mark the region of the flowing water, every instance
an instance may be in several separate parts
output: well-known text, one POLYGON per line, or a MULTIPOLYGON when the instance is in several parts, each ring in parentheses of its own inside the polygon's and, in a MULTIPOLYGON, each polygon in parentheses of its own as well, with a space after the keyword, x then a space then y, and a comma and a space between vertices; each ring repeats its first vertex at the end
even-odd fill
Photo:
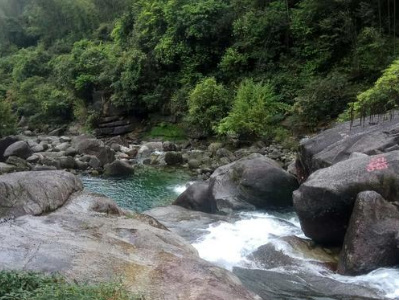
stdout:
MULTIPOLYGON (((279 244, 279 237, 294 235, 305 239, 295 212, 290 211, 284 212, 269 212, 257 211, 255 212, 242 212, 235 215, 235 222, 218 222, 209 226, 202 237, 197 240, 193 245, 198 250, 201 257, 206 260, 214 263, 229 270, 239 267, 244 268, 260 268, 247 260, 246 256, 262 245, 272 243, 284 253, 297 259, 302 259, 301 255, 292 251, 279 244)), ((154 207, 169 204, 181 193, 185 190, 189 183, 190 175, 182 171, 177 170, 143 169, 131 178, 123 179, 109 179, 98 177, 82 177, 86 189, 90 191, 104 194, 115 200, 122 207, 140 212, 154 207)), ((386 268, 376 270, 366 275, 352 277, 339 275, 324 268, 315 266, 304 259, 304 267, 293 269, 277 268, 272 271, 289 277, 287 282, 282 283, 283 289, 292 284, 306 287, 312 295, 315 291, 314 283, 304 283, 306 277, 315 278, 322 278, 330 280, 330 284, 344 284, 350 288, 357 287, 364 287, 376 293, 373 299, 399 299, 399 270, 386 268)), ((311 297, 307 296, 283 297, 279 299, 370 299, 369 297, 359 298, 347 297, 322 297, 318 295, 311 297)))

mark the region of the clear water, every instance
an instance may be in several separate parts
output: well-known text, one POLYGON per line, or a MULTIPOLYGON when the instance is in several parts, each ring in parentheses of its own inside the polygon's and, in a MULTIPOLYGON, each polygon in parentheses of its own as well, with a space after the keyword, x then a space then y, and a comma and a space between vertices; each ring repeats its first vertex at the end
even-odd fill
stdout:
POLYGON ((176 199, 179 194, 185 190, 187 182, 192 178, 186 171, 175 169, 141 168, 136 171, 134 175, 128 178, 110 178, 86 176, 81 176, 85 189, 90 192, 94 192, 103 194, 115 200, 120 207, 140 212, 159 206, 170 204, 176 199))

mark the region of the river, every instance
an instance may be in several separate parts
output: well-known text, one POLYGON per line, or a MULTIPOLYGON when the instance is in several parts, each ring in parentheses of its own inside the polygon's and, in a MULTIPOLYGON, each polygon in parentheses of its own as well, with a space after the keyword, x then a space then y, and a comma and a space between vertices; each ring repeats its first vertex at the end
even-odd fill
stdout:
MULTIPOLYGON (((386 268, 376 270, 366 275, 358 276, 341 276, 327 269, 311 263, 281 243, 279 237, 294 236, 306 238, 301 230, 298 218, 293 211, 275 212, 256 211, 254 212, 241 212, 234 215, 232 222, 217 222, 209 226, 204 233, 193 245, 198 251, 200 256, 204 259, 229 270, 233 270, 249 288, 258 292, 261 296, 283 299, 332 299, 336 300, 353 299, 399 299, 399 270, 386 268), (261 246, 270 242, 286 255, 302 261, 302 267, 265 269, 249 261, 246 256, 261 246), (357 297, 347 296, 355 289, 361 289, 365 293, 371 292, 371 296, 357 297), (261 281, 259 285, 253 286, 257 281, 261 281), (273 289, 269 283, 274 282, 273 289), (263 279, 267 283, 262 286, 263 279)), ((156 169, 148 168, 139 172, 131 178, 123 179, 107 179, 99 177, 82 177, 86 189, 93 192, 101 193, 115 200, 121 207, 141 212, 154 207, 170 204, 178 195, 184 191, 192 179, 190 175, 180 170, 156 169)))

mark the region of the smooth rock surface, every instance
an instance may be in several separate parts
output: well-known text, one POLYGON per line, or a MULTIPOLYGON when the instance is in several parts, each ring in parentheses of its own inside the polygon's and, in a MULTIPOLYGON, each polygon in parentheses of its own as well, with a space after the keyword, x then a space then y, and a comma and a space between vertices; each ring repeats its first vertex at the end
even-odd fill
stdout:
POLYGON ((73 197, 66 206, 46 216, 37 217, 25 216, 0 224, 0 269, 9 269, 52 273, 56 272, 70 280, 89 283, 117 281, 122 283, 128 291, 141 295, 146 299, 175 300, 179 299, 192 300, 254 300, 260 298, 244 288, 238 278, 231 273, 199 258, 196 250, 179 236, 157 225, 157 221, 133 216, 119 216, 117 211, 104 202, 104 196, 81 194, 73 197), (101 207, 103 212, 99 212, 96 208, 101 207))
POLYGON ((375 191, 380 194, 388 201, 398 201, 399 193, 399 151, 392 151, 392 152, 370 157, 364 157, 356 158, 340 162, 328 168, 321 169, 314 173, 293 194, 294 207, 299 217, 302 228, 306 236, 321 244, 334 245, 341 245, 343 241, 356 198, 358 193, 369 190, 375 191))
POLYGON ((183 207, 187 209, 209 213, 216 213, 216 208, 215 203, 212 199, 209 193, 209 183, 200 181, 201 182, 196 182, 190 186, 180 195, 178 197, 172 204, 177 205, 183 207))
POLYGON ((23 141, 20 141, 16 142, 7 147, 3 154, 4 158, 9 158, 7 157, 14 156, 19 157, 25 159, 31 156, 32 152, 27 142, 23 141))
POLYGON ((291 175, 281 168, 278 163, 270 159, 259 154, 252 154, 233 163, 220 167, 211 175, 209 191, 212 198, 215 202, 218 211, 247 209, 258 208, 269 208, 290 206, 292 203, 292 192, 298 188, 298 183, 295 177, 291 175))
POLYGON ((70 173, 62 171, 41 171, 36 172, 21 172, 3 175, 0 176, 0 217, 4 217, 11 216, 16 217, 28 214, 31 215, 39 215, 43 213, 52 211, 63 205, 68 199, 72 193, 82 190, 83 188, 81 181, 74 175, 70 173))
POLYGON ((233 271, 248 289, 256 293, 264 300, 274 299, 285 300, 373 300, 381 300, 382 297, 369 288, 354 284, 344 283, 326 277, 315 275, 297 270, 293 270, 292 274, 285 274, 278 271, 255 269, 247 269, 235 267, 233 271))
POLYGON ((350 122, 345 122, 323 132, 311 138, 302 140, 300 144, 300 155, 299 159, 302 171, 303 178, 305 179, 313 172, 321 168, 328 167, 338 162, 348 159, 352 152, 357 152, 372 155, 393 151, 392 147, 399 145, 399 121, 398 112, 396 112, 394 118, 384 121, 380 119, 377 125, 378 119, 374 119, 371 125, 368 122, 361 126, 358 124, 358 120, 354 120, 354 126, 350 129, 350 122))
POLYGON ((170 230, 182 237, 190 243, 194 243, 196 240, 204 235, 204 231, 208 228, 210 224, 217 224, 217 222, 231 222, 232 220, 225 216, 213 214, 209 214, 197 211, 189 210, 179 206, 173 205, 162 207, 157 207, 147 211, 143 212, 143 214, 148 215, 155 218, 170 230))

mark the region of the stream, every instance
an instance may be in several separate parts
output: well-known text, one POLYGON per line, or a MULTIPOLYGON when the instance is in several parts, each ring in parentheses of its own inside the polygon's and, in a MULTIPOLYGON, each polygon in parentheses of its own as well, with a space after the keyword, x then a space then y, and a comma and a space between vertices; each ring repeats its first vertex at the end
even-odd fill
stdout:
MULTIPOLYGON (((201 258, 234 272, 247 287, 266 299, 294 299, 336 300, 399 299, 399 269, 382 268, 361 276, 341 276, 325 268, 310 263, 299 254, 292 251, 279 242, 279 237, 288 236, 294 236, 306 238, 301 230, 299 221, 294 211, 276 212, 255 211, 236 213, 232 218, 232 222, 218 222, 211 224, 203 231, 203 235, 192 244, 198 251, 201 258), (275 247, 285 254, 302 261, 301 267, 264 269, 247 260, 246 256, 261 246, 272 242, 275 247), (356 294, 361 296, 353 297, 352 292, 360 290, 356 294)), ((148 168, 140 171, 131 178, 121 179, 81 176, 86 190, 104 194, 113 199, 123 208, 129 209, 140 212, 156 207, 171 204, 176 197, 186 189, 192 178, 182 170, 154 169, 148 168)))

